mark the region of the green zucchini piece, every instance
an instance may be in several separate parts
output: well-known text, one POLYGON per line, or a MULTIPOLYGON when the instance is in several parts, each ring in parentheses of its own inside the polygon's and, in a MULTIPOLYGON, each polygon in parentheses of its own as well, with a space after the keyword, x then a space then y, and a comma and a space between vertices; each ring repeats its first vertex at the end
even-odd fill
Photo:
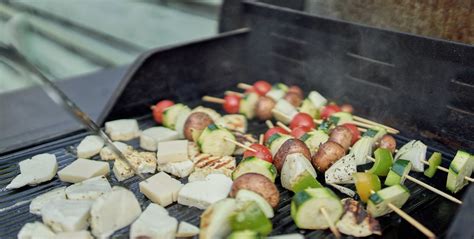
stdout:
POLYGON ((308 132, 301 136, 300 140, 302 140, 308 147, 310 149, 311 155, 314 155, 317 151, 319 149, 320 145, 328 141, 329 137, 329 135, 323 131, 321 130, 316 130, 314 131, 308 132))
POLYGON ((202 153, 209 154, 215 156, 230 156, 235 150, 235 144, 224 139, 224 138, 228 138, 235 141, 235 136, 231 132, 226 129, 218 127, 213 123, 206 128, 200 136, 198 140, 198 144, 201 149, 202 153))
POLYGON ((253 119, 255 115, 255 109, 259 96, 258 94, 254 93, 250 93, 246 95, 240 100, 239 113, 244 115, 248 118, 246 119, 253 119))
MULTIPOLYGON (((274 157, 282 145, 288 140, 293 138, 293 137, 288 135, 277 133, 279 135, 272 139, 270 137, 269 142, 269 148, 272 154, 272 157, 274 157)), ((275 134, 271 136, 274 137, 272 136, 277 135, 275 134)))
POLYGON ((177 131, 180 138, 184 138, 184 126, 186 121, 191 113, 191 109, 187 106, 184 106, 178 114, 177 118, 176 116, 175 130, 177 131))
POLYGON ((403 184, 406 178, 406 176, 410 171, 412 166, 411 162, 407 160, 400 159, 396 161, 395 161, 387 176, 384 184, 387 186, 391 186, 399 184, 403 184))
POLYGON ((469 182, 464 178, 471 175, 473 169, 473 165, 471 160, 471 156, 469 153, 459 150, 458 150, 454 158, 449 167, 448 177, 446 185, 447 189, 454 193, 455 193, 462 189, 469 182))
POLYGON ((318 130, 320 130, 327 134, 329 134, 329 132, 333 125, 331 121, 324 121, 318 126, 318 130))
POLYGON ((405 204, 408 199, 410 195, 409 190, 405 186, 397 184, 380 190, 370 195, 369 199, 367 203, 367 211, 374 217, 379 217, 389 213, 392 211, 388 205, 390 203, 399 208, 400 208, 405 204))
POLYGON ((313 104, 317 109, 319 109, 327 104, 327 99, 317 92, 315 91, 311 91, 308 96, 308 98, 313 104))
POLYGON ((237 209, 234 213, 230 218, 230 224, 233 231, 238 231, 249 230, 254 231, 262 235, 268 235, 272 230, 272 226, 271 222, 260 208, 256 202, 252 201, 246 201, 239 204, 237 209))
POLYGON ((276 101, 278 101, 283 98, 288 90, 288 86, 285 86, 287 85, 280 83, 276 83, 278 84, 273 85, 271 90, 266 94, 266 96, 271 98, 276 101))
POLYGON ((236 231, 230 234, 227 238, 228 239, 262 239, 265 237, 259 236, 261 235, 257 232, 249 230, 245 230, 243 231, 236 231))
POLYGON ((232 175, 232 180, 234 180, 240 176, 247 173, 257 173, 262 175, 268 178, 270 181, 275 182, 275 179, 277 175, 277 171, 275 166, 271 163, 259 158, 252 156, 254 157, 249 157, 242 160, 233 172, 232 175))
POLYGON ((333 122, 333 124, 337 125, 341 125, 347 123, 351 123, 353 120, 352 116, 350 113, 344 112, 336 112, 329 117, 329 121, 333 122))
POLYGON ((273 113, 273 115, 277 121, 280 121, 285 124, 289 124, 293 118, 298 112, 296 108, 290 103, 286 100, 285 99, 281 99, 276 102, 274 109, 280 113, 273 113))
POLYGON ((424 171, 424 175, 430 178, 432 178, 435 174, 438 168, 442 161, 442 157, 441 153, 437 152, 434 152, 431 156, 429 160, 428 159, 429 167, 424 171))
POLYGON ((163 113, 163 125, 166 127, 174 130, 177 119, 178 116, 181 110, 185 107, 184 105, 179 103, 180 104, 176 104, 165 109, 163 113))
POLYGON ((380 176, 385 176, 389 173, 391 166, 392 168, 393 158, 391 152, 387 149, 382 148, 378 148, 374 153, 375 157, 375 161, 372 167, 368 172, 380 176))
POLYGON ((313 104, 309 99, 305 99, 305 101, 304 99, 300 108, 299 107, 299 112, 306 113, 315 119, 319 119, 320 118, 319 111, 313 104))
POLYGON ((291 206, 291 215, 298 228, 303 229, 327 229, 329 226, 324 216, 321 211, 323 207, 327 212, 331 221, 335 224, 341 216, 343 212, 343 207, 339 199, 332 191, 327 188, 309 188, 296 193, 292 199, 291 206))
POLYGON ((261 196, 259 194, 249 190, 248 190, 243 189, 239 190, 235 198, 239 201, 252 201, 256 202, 262 211, 263 211, 267 218, 271 218, 275 215, 273 209, 269 203, 261 196))

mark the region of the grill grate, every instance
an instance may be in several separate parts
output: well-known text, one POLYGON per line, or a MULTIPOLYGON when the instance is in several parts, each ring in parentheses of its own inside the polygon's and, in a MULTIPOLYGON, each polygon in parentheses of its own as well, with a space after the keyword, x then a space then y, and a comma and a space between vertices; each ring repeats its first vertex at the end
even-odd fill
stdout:
MULTIPOLYGON (((29 201, 37 196, 54 188, 70 185, 62 182, 56 177, 51 181, 32 187, 28 186, 17 190, 7 191, 3 189, 19 171, 17 165, 19 161, 40 153, 52 153, 56 155, 60 170, 75 160, 74 149, 86 133, 78 133, 78 134, 61 140, 14 153, 0 158, 0 186, 1 190, 0 195, 0 238, 14 238, 25 223, 35 221, 41 221, 41 218, 29 213, 29 201)), ((425 215, 426 211, 431 210, 430 206, 442 211, 442 216, 449 223, 456 210, 451 209, 456 206, 425 189, 407 181, 406 185, 412 194, 409 200, 402 208, 415 217, 425 215)), ((293 193, 283 189, 277 179, 277 185, 281 195, 281 201, 272 220, 274 228, 273 235, 299 232, 310 238, 320 238, 331 237, 329 230, 323 231, 299 230, 294 223, 290 216, 290 204, 293 193)), ((182 220, 198 226, 202 210, 191 208, 175 203, 167 208, 170 214, 180 221, 182 220)), ((392 233, 393 227, 406 226, 404 230, 413 237, 420 234, 393 213, 379 218, 384 233, 392 233)), ((143 209, 150 203, 139 191, 138 184, 139 180, 137 176, 119 183, 112 174, 108 176, 109 182, 113 185, 126 187, 134 192, 143 209)), ((443 188, 446 176, 439 173, 432 179, 428 180, 419 174, 411 173, 417 178, 441 189, 443 188)), ((266 129, 265 124, 251 121, 248 127, 250 133, 263 133, 266 129)), ((144 129, 156 125, 150 117, 139 118, 140 129, 144 129)), ((445 232, 448 223, 444 227, 436 224, 436 220, 430 220, 429 228, 436 232, 445 232)), ((116 232, 113 237, 126 237, 129 232, 129 226, 116 232)), ((449 163, 447 159, 453 157, 453 153, 443 152, 443 165, 447 167, 449 163)), ((396 135, 398 146, 406 143, 409 139, 396 135)), ((138 149, 138 140, 127 142, 138 149)), ((319 182, 324 182, 323 174, 319 173, 318 178, 319 182)), ((436 149, 428 148, 428 156, 436 149)), ((182 178, 182 183, 188 180, 182 178)), ((98 156, 92 159, 99 160, 98 156)))

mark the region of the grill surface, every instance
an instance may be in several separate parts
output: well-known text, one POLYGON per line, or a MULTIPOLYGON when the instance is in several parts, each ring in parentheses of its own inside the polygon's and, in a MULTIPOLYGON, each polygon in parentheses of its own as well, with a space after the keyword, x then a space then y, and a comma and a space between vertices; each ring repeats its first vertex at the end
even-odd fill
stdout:
MULTIPOLYGON (((3 188, 20 172, 17 165, 19 161, 40 153, 51 153, 56 155, 60 170, 76 159, 74 149, 87 133, 79 133, 67 138, 4 156, 0 158, 0 186, 2 190, 0 194, 0 238, 14 238, 25 223, 35 221, 41 221, 41 218, 29 213, 29 201, 39 195, 57 187, 69 185, 70 184, 61 182, 56 176, 52 181, 32 187, 28 186, 17 190, 7 191, 3 188)), ((405 182, 411 193, 409 201, 402 208, 440 236, 445 232, 456 210, 457 205, 437 196, 433 193, 410 182, 405 182)), ((277 178, 277 185, 281 194, 281 201, 272 220, 274 228, 271 235, 299 232, 303 234, 308 238, 321 238, 332 237, 329 231, 319 230, 315 231, 305 230, 298 230, 290 216, 290 204, 293 193, 283 189, 277 178)), ((379 219, 385 236, 418 238, 423 236, 395 214, 391 213, 379 219)), ((167 208, 170 214, 180 220, 186 221, 198 226, 202 210, 191 208, 174 203, 167 208)), ((139 179, 135 177, 119 183, 112 174, 107 177, 111 184, 128 188, 134 192, 143 209, 150 203, 139 191, 138 186, 139 179)), ((444 173, 438 172, 433 179, 428 179, 417 173, 411 173, 417 178, 443 190, 446 177, 444 173)), ((266 130, 265 123, 250 121, 248 130, 256 136, 266 130)), ((140 129, 145 129, 155 125, 150 116, 139 118, 140 129)), ((127 237, 129 230, 129 226, 113 234, 117 238, 127 237)), ((447 166, 449 161, 453 156, 452 152, 443 152, 443 165, 447 166)), ((405 143, 409 140, 400 136, 396 136, 399 146, 405 143)), ((133 147, 138 148, 138 139, 129 142, 133 147)), ((323 174, 319 173, 318 178, 319 182, 324 182, 323 174)), ((429 156, 435 149, 430 147, 427 152, 429 156)), ((180 181, 186 182, 187 178, 180 181)), ((99 160, 97 155, 94 159, 99 160)))

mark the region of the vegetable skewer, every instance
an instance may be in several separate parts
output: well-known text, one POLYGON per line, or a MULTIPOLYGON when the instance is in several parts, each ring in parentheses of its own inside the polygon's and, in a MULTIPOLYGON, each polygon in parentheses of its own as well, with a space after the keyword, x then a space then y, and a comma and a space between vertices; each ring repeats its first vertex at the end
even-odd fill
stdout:
MULTIPOLYGON (((429 238, 436 238, 435 234, 430 230, 423 225, 415 219, 396 206, 389 202, 387 204, 388 207, 412 225, 429 238)), ((370 192, 373 194, 376 192, 372 191, 370 192)))
MULTIPOLYGON (((404 177, 412 182, 417 184, 447 199, 459 204, 462 204, 462 201, 450 195, 423 182, 407 174, 406 176, 404 177)), ((374 162, 375 162, 375 159, 370 156, 367 156, 368 159, 374 162)))

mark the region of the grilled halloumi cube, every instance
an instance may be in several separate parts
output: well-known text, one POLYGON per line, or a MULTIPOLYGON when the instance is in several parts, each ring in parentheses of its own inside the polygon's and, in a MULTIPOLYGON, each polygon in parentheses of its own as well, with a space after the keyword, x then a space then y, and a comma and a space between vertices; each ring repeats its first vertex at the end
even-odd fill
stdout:
MULTIPOLYGON (((117 155, 107 146, 103 148, 102 148, 100 152, 100 155, 101 159, 106 161, 109 160, 115 160, 117 159, 117 155)), ((117 141, 112 143, 124 154, 127 154, 132 152, 133 151, 133 147, 124 143, 117 141)))
POLYGON ((240 114, 229 114, 223 116, 216 121, 216 125, 227 129, 231 131, 235 131, 243 133, 247 132, 247 121, 246 117, 240 114))
POLYGON ((29 207, 30 213, 37 215, 41 215, 41 208, 52 201, 60 199, 66 199, 66 195, 65 191, 66 187, 61 187, 52 190, 36 197, 36 198, 32 200, 29 207))
POLYGON ((179 190, 182 188, 183 184, 179 181, 171 177, 167 174, 163 172, 160 172, 149 178, 145 181, 139 183, 140 192, 142 193, 153 202, 159 204, 164 207, 165 207, 177 200, 179 190))
POLYGON ((105 130, 112 140, 117 141, 127 141, 135 138, 139 136, 140 135, 140 131, 139 129, 137 120, 133 119, 120 119, 122 120, 118 120, 110 121, 105 123, 105 130))
POLYGON ((107 238, 117 230, 130 225, 141 213, 141 207, 134 194, 130 191, 122 187, 118 187, 116 186, 109 192, 95 200, 90 210, 91 218, 90 222, 93 235, 98 238, 107 238))
POLYGON ((110 170, 109 163, 105 162, 79 158, 73 162, 69 165, 58 172, 58 175, 61 181, 67 182, 74 183, 80 182, 90 178, 103 175, 107 175, 110 170))
POLYGON ((141 133, 140 140, 140 147, 146 150, 152 151, 156 151, 158 146, 158 143, 161 142, 166 141, 177 140, 179 137, 178 133, 175 131, 165 127, 152 127, 145 130, 141 133))
POLYGON ((66 200, 62 199, 53 201, 45 205, 41 210, 42 217, 42 221, 47 225, 55 232, 73 231, 84 230, 89 226, 88 221, 90 214, 89 214, 92 203, 92 201, 84 200, 66 200))
POLYGON ((178 225, 178 221, 174 218, 168 215, 168 213, 165 208, 153 203, 151 203, 143 212, 139 217, 132 225, 130 229, 130 238, 134 239, 137 238, 150 238, 171 239, 175 238, 178 225))
POLYGON ((187 161, 178 162, 174 162, 168 163, 161 165, 158 166, 158 170, 166 172, 173 175, 181 178, 189 176, 189 175, 194 169, 194 163, 190 160, 185 160, 187 161))
POLYGON ((222 174, 210 174, 204 180, 200 181, 194 181, 188 183, 182 187, 178 194, 178 203, 180 204, 198 208, 201 209, 205 209, 211 205, 211 204, 220 200, 226 198, 230 191, 233 182, 232 182, 231 178, 226 176, 222 174))
POLYGON ((61 232, 56 234, 54 238, 55 239, 93 239, 93 238, 90 232, 86 230, 80 230, 82 231, 66 232, 61 232))
POLYGON ((181 221, 179 224, 178 231, 177 229, 176 237, 191 237, 195 236, 199 234, 200 230, 199 228, 191 224, 184 221, 181 221))
POLYGON ((114 162, 113 169, 114 170, 112 170, 115 176, 118 181, 122 181, 132 177, 134 176, 134 172, 132 168, 127 165, 126 163, 121 160, 117 160, 114 162))
POLYGON ((22 227, 17 236, 18 239, 32 239, 53 238, 55 237, 55 233, 51 231, 52 230, 43 224, 44 223, 38 222, 34 222, 30 223, 27 223, 22 227))
MULTIPOLYGON (((133 151, 125 155, 129 161, 136 170, 141 173, 154 173, 156 170, 156 160, 155 153, 149 152, 143 152, 133 151)), ((120 160, 116 160, 114 163, 113 172, 118 181, 122 181, 134 176, 134 172, 132 168, 127 165, 126 163, 120 160)))
POLYGON ((58 166, 55 154, 40 154, 35 156, 30 159, 22 160, 24 161, 19 162, 20 174, 15 177, 6 187, 6 189, 11 189, 18 188, 22 187, 26 185, 34 185, 51 180, 55 175, 57 171, 58 166))
POLYGON ((214 172, 220 172, 225 175, 230 177, 232 173, 236 166, 235 158, 230 156, 212 156, 208 154, 200 154, 191 160, 194 162, 195 168, 195 172, 203 171, 211 173, 214 172))
POLYGON ((77 157, 79 158, 83 158, 88 159, 96 155, 100 152, 104 145, 104 140, 98 136, 94 135, 89 135, 91 136, 86 136, 80 143, 77 147, 77 157))
POLYGON ((94 200, 106 193, 112 190, 112 188, 105 176, 99 176, 97 177, 91 178, 78 183, 76 183, 66 188, 65 192, 68 199, 75 200, 94 200))

